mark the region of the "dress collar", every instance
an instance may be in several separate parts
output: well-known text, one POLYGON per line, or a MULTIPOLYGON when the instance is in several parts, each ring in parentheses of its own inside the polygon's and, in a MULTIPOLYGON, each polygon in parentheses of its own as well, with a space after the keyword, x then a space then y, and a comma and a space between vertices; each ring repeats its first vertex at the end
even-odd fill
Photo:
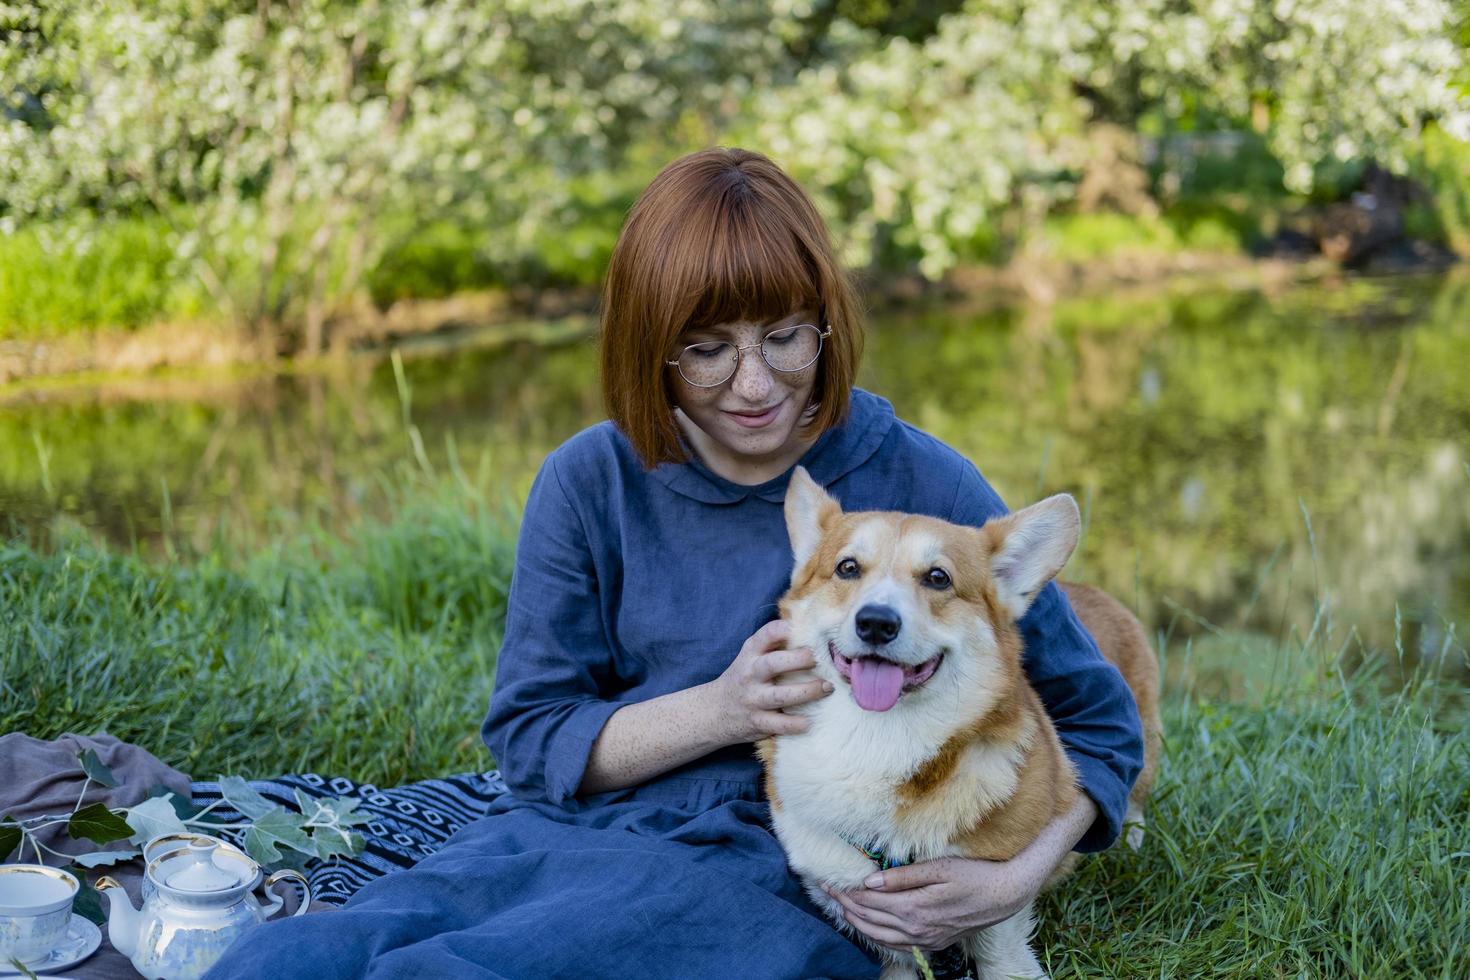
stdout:
POLYGON ((752 495, 777 504, 784 500, 788 483, 796 465, 804 466, 819 485, 826 487, 864 463, 875 453, 893 425, 895 418, 891 402, 860 388, 853 387, 847 417, 822 434, 797 463, 778 476, 758 485, 738 484, 716 474, 694 455, 687 442, 680 440, 691 460, 686 463, 663 463, 650 474, 674 492, 701 502, 713 504, 737 504, 752 495))

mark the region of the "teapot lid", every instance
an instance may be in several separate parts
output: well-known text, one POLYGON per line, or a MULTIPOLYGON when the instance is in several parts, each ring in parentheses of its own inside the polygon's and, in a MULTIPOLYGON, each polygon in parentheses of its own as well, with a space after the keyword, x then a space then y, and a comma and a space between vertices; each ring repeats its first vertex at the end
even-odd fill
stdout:
POLYGON ((162 881, 168 888, 193 892, 211 892, 233 888, 243 883, 239 871, 215 860, 219 842, 211 841, 192 841, 169 857, 168 864, 175 866, 168 870, 162 881))

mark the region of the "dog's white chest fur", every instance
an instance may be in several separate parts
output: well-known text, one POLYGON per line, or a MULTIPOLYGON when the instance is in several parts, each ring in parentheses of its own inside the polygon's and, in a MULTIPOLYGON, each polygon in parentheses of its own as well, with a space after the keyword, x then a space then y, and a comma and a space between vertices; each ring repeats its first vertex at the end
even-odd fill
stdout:
POLYGON ((967 746, 942 787, 922 798, 902 798, 901 789, 948 738, 938 719, 913 712, 866 713, 841 691, 803 711, 813 722, 807 734, 781 737, 777 744, 773 776, 779 805, 774 812, 774 825, 794 867, 801 875, 844 888, 855 887, 876 868, 855 844, 875 848, 905 864, 960 853, 953 844, 957 836, 1014 793, 1023 749, 1014 743, 991 747, 976 742, 967 746))

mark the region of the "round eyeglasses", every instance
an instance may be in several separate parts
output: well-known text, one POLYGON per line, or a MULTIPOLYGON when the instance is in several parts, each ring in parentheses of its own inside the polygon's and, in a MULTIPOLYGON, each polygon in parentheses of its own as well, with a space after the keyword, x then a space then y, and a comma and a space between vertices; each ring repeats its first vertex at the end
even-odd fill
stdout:
POLYGON ((770 331, 759 343, 740 346, 727 342, 712 341, 685 346, 677 359, 666 361, 669 366, 675 366, 686 383, 699 388, 717 387, 735 375, 743 351, 759 347, 763 359, 772 370, 784 373, 801 372, 817 360, 821 352, 823 340, 831 334, 830 324, 824 331, 812 324, 799 324, 770 331))

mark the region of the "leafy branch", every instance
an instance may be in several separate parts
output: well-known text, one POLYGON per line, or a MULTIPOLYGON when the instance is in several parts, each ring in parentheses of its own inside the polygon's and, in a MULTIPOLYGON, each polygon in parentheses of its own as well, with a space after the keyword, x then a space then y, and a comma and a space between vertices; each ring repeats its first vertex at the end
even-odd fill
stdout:
POLYGON ((75 806, 70 813, 41 815, 17 821, 9 816, 0 817, 0 862, 16 851, 22 861, 30 850, 37 864, 46 864, 49 856, 71 869, 84 884, 76 909, 94 921, 102 921, 100 902, 79 871, 108 866, 142 856, 141 846, 156 836, 192 831, 213 834, 223 831, 243 831, 243 849, 253 859, 267 867, 284 861, 283 847, 312 859, 358 855, 365 846, 362 836, 350 829, 371 819, 356 811, 359 800, 343 798, 315 799, 295 790, 298 813, 263 798, 241 776, 220 777, 222 800, 199 809, 162 785, 151 788, 146 799, 131 807, 110 807, 100 802, 82 806, 87 790, 94 783, 113 789, 121 785, 115 774, 100 760, 93 749, 78 754, 78 763, 85 777, 75 806), (75 841, 89 841, 102 847, 121 841, 123 846, 71 856, 41 842, 39 831, 65 824, 64 833, 75 841), (238 823, 209 818, 223 802, 243 816, 238 823))

